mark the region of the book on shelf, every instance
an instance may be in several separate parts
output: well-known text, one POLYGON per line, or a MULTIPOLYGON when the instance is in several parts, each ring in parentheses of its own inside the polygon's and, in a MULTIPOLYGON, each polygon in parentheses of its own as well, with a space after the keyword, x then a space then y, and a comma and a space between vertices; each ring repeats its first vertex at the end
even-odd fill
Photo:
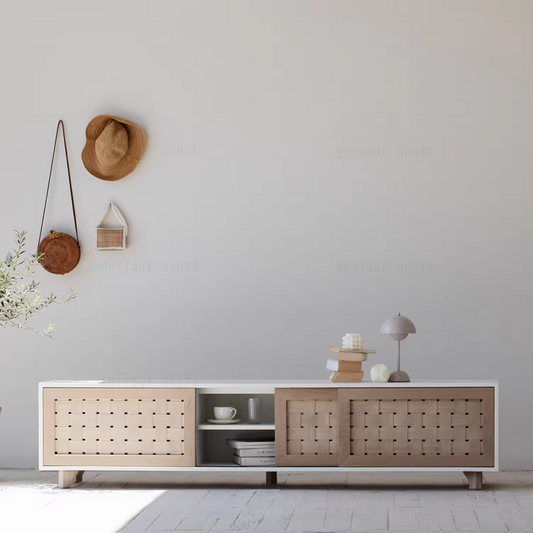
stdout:
POLYGON ((357 372, 361 371, 362 367, 362 361, 353 361, 329 359, 328 358, 326 368, 329 370, 337 372, 357 372))
POLYGON ((275 461, 275 457, 242 457, 235 455, 233 457, 233 462, 241 466, 275 466, 276 462, 275 461))
POLYGON ((240 457, 262 457, 260 456, 275 457, 275 448, 270 446, 266 448, 240 449, 232 448, 233 454, 240 457))
POLYGON ((238 449, 246 449, 269 448, 275 449, 275 442, 273 438, 253 438, 249 439, 227 439, 227 446, 238 449))
POLYGON ((363 377, 363 372, 362 371, 358 372, 333 372, 330 377, 331 382, 344 383, 351 383, 360 382, 363 377))

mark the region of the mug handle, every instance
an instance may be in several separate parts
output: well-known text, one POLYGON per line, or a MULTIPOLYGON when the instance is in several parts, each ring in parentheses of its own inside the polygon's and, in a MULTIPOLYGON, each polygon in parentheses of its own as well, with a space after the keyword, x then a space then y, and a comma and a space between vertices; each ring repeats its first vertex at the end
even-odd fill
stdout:
POLYGON ((236 408, 232 407, 231 409, 231 413, 232 413, 230 417, 230 420, 234 419, 237 413, 237 412, 236 408))

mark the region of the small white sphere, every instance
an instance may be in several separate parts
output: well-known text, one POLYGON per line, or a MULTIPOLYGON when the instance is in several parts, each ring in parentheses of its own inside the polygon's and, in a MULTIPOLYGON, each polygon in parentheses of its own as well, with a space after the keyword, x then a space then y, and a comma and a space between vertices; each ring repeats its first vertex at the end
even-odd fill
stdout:
POLYGON ((383 383, 388 382, 390 375, 390 371, 385 365, 381 364, 376 364, 371 368, 370 375, 372 381, 378 383, 383 383))

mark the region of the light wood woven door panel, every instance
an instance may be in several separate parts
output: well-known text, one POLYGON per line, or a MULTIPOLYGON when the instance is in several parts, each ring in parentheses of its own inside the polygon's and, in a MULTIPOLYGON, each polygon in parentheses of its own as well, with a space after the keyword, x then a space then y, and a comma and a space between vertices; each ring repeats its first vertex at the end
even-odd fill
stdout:
POLYGON ((43 392, 43 465, 48 466, 195 466, 195 389, 145 388, 45 388, 43 392))
POLYGON ((275 414, 276 466, 337 466, 338 460, 338 396, 337 389, 275 389, 275 414))
POLYGON ((494 466, 494 388, 408 388, 348 388, 339 390, 339 466, 424 467, 469 467, 494 466))

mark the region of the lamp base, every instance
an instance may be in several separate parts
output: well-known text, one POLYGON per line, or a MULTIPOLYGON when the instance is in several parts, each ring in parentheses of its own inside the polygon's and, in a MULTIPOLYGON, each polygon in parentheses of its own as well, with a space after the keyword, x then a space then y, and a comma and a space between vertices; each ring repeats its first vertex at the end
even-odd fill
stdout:
POLYGON ((391 373, 389 378, 388 381, 391 382, 409 382, 411 381, 409 375, 404 371, 400 370, 396 370, 391 373))

